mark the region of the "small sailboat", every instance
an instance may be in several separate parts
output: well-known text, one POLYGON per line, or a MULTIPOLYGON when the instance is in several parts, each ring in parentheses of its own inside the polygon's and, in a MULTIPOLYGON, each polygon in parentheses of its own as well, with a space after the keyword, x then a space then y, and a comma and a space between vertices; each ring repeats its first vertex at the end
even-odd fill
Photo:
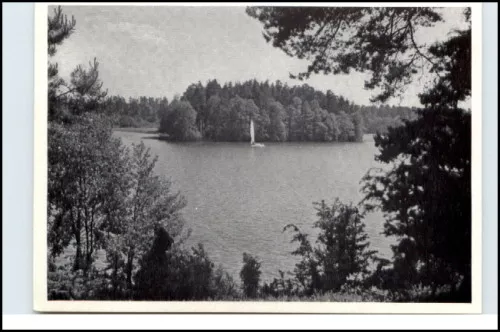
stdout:
POLYGON ((264 147, 264 144, 259 143, 255 143, 255 139, 254 126, 253 119, 251 119, 250 126, 251 145, 253 147, 264 147))

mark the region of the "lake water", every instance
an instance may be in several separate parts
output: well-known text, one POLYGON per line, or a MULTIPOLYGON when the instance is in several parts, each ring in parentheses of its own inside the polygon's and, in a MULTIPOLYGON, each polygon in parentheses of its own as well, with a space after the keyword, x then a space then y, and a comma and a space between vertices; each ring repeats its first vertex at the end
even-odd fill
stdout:
MULTIPOLYGON (((356 204, 362 199, 360 181, 369 168, 381 166, 373 159, 376 152, 372 136, 366 135, 363 143, 266 143, 265 148, 253 148, 247 143, 198 142, 192 143, 172 143, 153 139, 154 135, 134 132, 115 131, 115 135, 127 145, 143 141, 159 159, 156 166, 156 172, 169 178, 173 183, 173 187, 187 198, 188 204, 183 213, 188 227, 193 230, 188 244, 203 243, 213 261, 220 264, 238 280, 244 252, 257 256, 262 262, 262 279, 269 280, 278 275, 278 270, 292 271, 298 259, 290 254, 298 245, 290 243, 292 232, 282 233, 285 224, 293 223, 306 232, 314 234, 312 225, 316 219, 313 202, 324 200, 331 204, 337 196, 345 203, 352 202, 356 204)), ((381 234, 383 221, 381 214, 368 214, 365 221, 372 248, 378 250, 382 256, 390 257, 389 241, 381 234)))

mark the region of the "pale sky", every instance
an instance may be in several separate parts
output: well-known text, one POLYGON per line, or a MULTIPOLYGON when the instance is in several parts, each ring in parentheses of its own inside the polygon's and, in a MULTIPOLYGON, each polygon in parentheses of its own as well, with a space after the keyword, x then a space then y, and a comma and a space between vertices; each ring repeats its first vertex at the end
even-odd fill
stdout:
MULTIPOLYGON (((53 60, 58 62, 61 76, 66 77, 79 64, 87 65, 95 56, 100 63, 100 76, 110 95, 120 95, 126 98, 142 96, 155 97, 167 97, 170 101, 176 93, 181 95, 190 84, 200 81, 204 84, 210 79, 216 79, 222 85, 226 82, 244 81, 254 79, 273 82, 279 80, 291 86, 306 83, 315 88, 326 92, 329 88, 336 94, 362 105, 370 104, 369 99, 375 92, 363 88, 365 76, 357 73, 346 75, 313 75, 306 81, 293 80, 288 77, 290 72, 295 74, 306 69, 308 62, 289 57, 282 51, 265 42, 262 34, 263 28, 261 23, 246 14, 244 6, 221 7, 125 6, 63 6, 63 12, 69 16, 74 15, 76 22, 75 32, 60 46, 53 60)), ((445 23, 440 23, 435 27, 420 31, 417 38, 429 42, 445 39, 447 33, 458 24, 463 24, 462 8, 446 8, 444 12, 445 23)), ((389 105, 419 106, 417 95, 423 89, 422 81, 409 87, 403 98, 390 100, 389 105)))

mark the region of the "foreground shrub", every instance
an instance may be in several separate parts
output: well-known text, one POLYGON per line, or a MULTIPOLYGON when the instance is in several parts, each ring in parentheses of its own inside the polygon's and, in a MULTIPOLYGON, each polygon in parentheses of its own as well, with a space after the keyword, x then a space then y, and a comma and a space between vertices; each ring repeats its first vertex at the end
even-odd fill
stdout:
POLYGON ((257 297, 258 293, 261 272, 260 269, 261 263, 257 259, 250 255, 244 252, 243 257, 243 262, 244 264, 240 272, 240 276, 242 281, 242 286, 244 295, 249 298, 253 298, 257 297))
POLYGON ((239 296, 232 278, 220 267, 215 270, 214 265, 201 244, 188 251, 172 245, 174 241, 163 228, 159 228, 156 233, 155 239, 150 251, 145 254, 141 261, 141 267, 136 275, 135 298, 139 300, 198 300, 221 299, 239 296))
MULTIPOLYGON (((368 269, 371 262, 375 257, 375 251, 368 250, 369 243, 368 238, 364 230, 365 225, 362 221, 363 216, 355 206, 341 203, 338 199, 329 207, 325 202, 315 203, 319 219, 315 222, 314 227, 320 230, 314 247, 310 242, 307 234, 302 233, 299 228, 292 224, 285 226, 284 230, 292 229, 295 234, 291 242, 299 242, 299 247, 291 254, 303 257, 298 264, 297 263, 293 274, 296 281, 277 280, 274 285, 286 284, 288 289, 294 293, 306 295, 311 295, 318 292, 339 291, 342 286, 347 284, 351 287, 363 287, 366 276, 370 273, 368 269)), ((281 292, 274 288, 270 293, 281 292)))
POLYGON ((48 300, 88 300, 107 299, 109 295, 104 295, 106 291, 106 278, 102 272, 95 269, 85 270, 81 269, 74 271, 72 262, 58 267, 53 271, 48 272, 47 283, 47 288, 48 300))
POLYGON ((272 297, 279 298, 289 296, 299 296, 301 293, 301 286, 296 278, 285 278, 285 273, 280 270, 279 272, 280 278, 274 278, 272 282, 268 283, 264 283, 262 287, 262 296, 265 298, 270 296, 272 297))

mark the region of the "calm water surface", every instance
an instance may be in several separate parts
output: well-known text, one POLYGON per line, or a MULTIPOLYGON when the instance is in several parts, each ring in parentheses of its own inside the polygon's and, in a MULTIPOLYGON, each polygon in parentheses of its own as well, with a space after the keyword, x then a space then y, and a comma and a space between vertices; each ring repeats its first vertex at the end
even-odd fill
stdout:
MULTIPOLYGON (((358 203, 362 198, 359 182, 369 168, 381 166, 373 159, 376 152, 372 137, 367 135, 363 143, 266 143, 265 148, 251 148, 248 143, 224 143, 220 142, 172 143, 156 140, 153 135, 131 132, 116 131, 115 135, 127 145, 143 141, 159 159, 155 171, 171 179, 174 188, 187 198, 188 204, 183 213, 188 227, 193 230, 188 244, 203 243, 211 258, 230 272, 238 281, 244 252, 257 256, 262 260, 262 279, 267 280, 278 275, 278 270, 292 271, 297 259, 290 254, 298 245, 290 243, 292 233, 282 231, 285 224, 294 223, 305 231, 315 235, 311 227, 316 219, 313 202, 324 200, 328 203, 338 197, 344 202, 358 203)), ((383 219, 380 214, 369 214, 365 221, 372 248, 378 250, 384 257, 390 257, 389 241, 381 235, 383 219)))

